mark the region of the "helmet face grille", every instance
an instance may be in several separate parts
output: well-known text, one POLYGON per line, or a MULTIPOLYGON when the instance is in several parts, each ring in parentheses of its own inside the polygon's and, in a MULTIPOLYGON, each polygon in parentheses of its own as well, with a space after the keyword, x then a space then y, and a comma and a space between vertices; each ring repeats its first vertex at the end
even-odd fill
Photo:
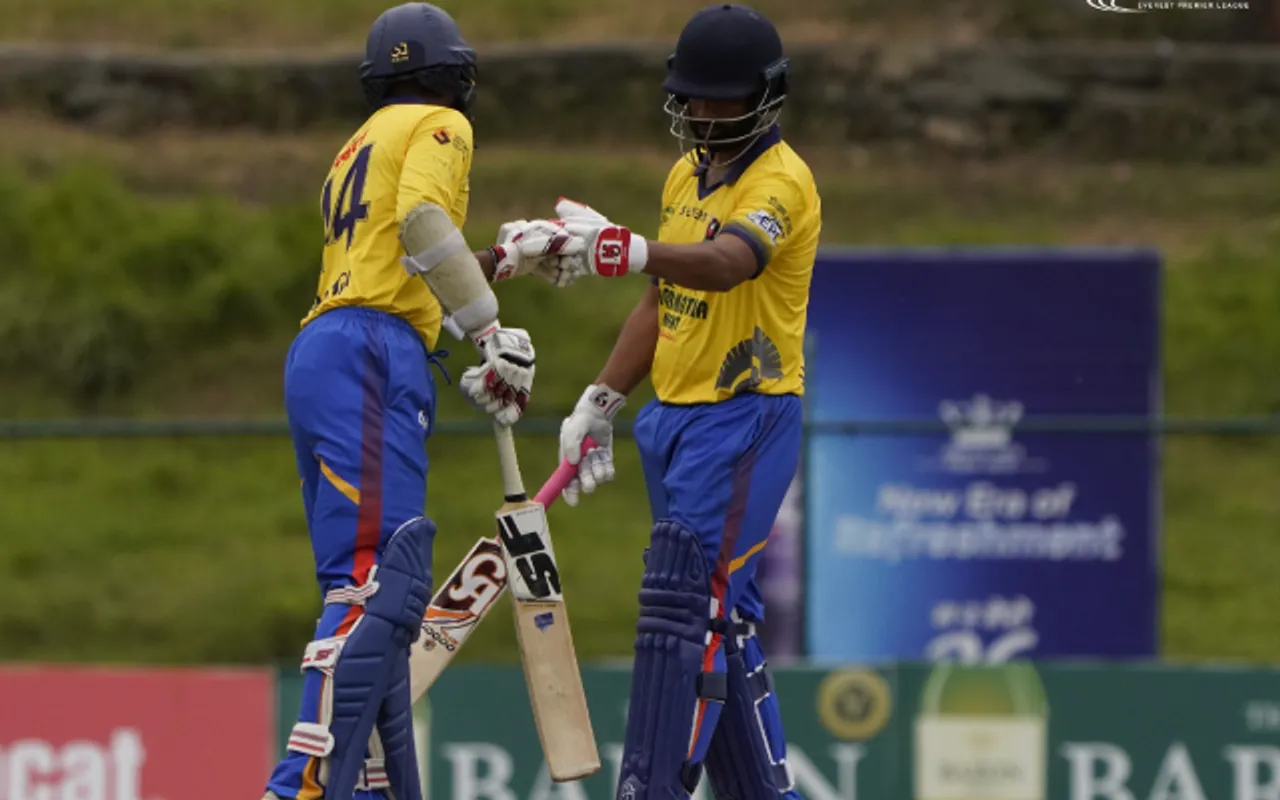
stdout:
POLYGON ((739 150, 733 160, 745 153, 753 143, 776 124, 781 113, 785 95, 771 96, 767 89, 754 108, 743 115, 722 118, 696 117, 689 113, 688 98, 670 94, 664 108, 670 119, 669 132, 679 143, 682 154, 696 156, 702 152, 721 153, 739 150))

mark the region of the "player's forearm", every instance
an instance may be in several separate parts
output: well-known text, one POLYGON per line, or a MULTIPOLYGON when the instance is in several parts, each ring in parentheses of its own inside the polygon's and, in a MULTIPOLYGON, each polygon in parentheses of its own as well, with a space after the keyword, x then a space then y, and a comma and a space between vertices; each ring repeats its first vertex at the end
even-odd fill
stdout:
POLYGON ((496 266, 492 250, 487 249, 482 251, 476 251, 474 254, 486 279, 492 283, 496 266))
POLYGON ((657 309, 657 287, 650 286, 644 298, 633 310, 624 325, 611 354, 595 383, 606 386, 624 395, 629 395, 650 372, 659 333, 659 325, 657 309))
POLYGON ((727 291, 754 276, 758 270, 755 257, 749 246, 735 236, 726 236, 714 240, 690 244, 674 244, 649 241, 647 260, 643 270, 645 274, 661 278, 688 289, 715 291, 727 291))

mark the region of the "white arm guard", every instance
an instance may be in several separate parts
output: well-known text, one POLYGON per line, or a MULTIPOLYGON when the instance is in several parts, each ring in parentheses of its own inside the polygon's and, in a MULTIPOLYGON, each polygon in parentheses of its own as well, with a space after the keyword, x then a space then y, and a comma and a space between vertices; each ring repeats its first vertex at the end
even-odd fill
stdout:
POLYGON ((463 236, 443 208, 435 204, 423 203, 408 213, 401 226, 400 239, 407 255, 401 261, 409 274, 421 276, 458 327, 468 334, 479 333, 497 320, 498 302, 479 264, 463 236))
POLYGON ((445 316, 442 320, 442 328, 458 340, 461 341, 466 338, 466 334, 458 325, 451 316, 445 316))

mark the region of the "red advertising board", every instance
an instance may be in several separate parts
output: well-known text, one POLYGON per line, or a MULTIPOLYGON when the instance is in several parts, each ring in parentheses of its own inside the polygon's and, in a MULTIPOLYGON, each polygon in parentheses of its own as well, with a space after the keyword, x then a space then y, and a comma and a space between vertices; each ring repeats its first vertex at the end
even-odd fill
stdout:
POLYGON ((0 667, 0 800, 59 800, 72 797, 87 800, 219 800, 261 797, 272 764, 274 716, 273 675, 269 670, 211 669, 117 669, 82 667, 0 667))

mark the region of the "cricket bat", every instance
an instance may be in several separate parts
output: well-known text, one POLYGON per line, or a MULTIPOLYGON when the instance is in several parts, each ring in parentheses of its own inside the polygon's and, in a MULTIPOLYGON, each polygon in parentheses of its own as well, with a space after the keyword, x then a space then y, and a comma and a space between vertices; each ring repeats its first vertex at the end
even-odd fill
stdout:
POLYGON ((532 710, 550 776, 556 783, 581 779, 597 772, 601 765, 571 633, 569 621, 543 503, 527 498, 521 476, 511 427, 495 424, 505 501, 496 514, 497 525, 504 552, 518 640, 532 710))
MULTIPOLYGON (((422 634, 411 650, 410 662, 412 698, 415 703, 426 694, 470 636, 492 609, 508 586, 508 570, 500 537, 481 537, 438 590, 426 612, 421 627, 422 634)), ((576 475, 577 468, 563 461, 538 492, 534 500, 545 508, 550 506, 576 475)), ((588 437, 583 446, 584 453, 598 445, 588 437)))

